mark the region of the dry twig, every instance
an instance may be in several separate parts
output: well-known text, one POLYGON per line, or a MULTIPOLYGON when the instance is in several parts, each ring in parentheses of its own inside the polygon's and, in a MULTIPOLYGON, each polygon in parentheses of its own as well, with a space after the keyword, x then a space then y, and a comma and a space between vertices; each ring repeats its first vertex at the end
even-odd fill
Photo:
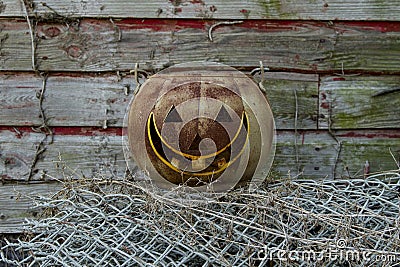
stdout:
POLYGON ((48 76, 46 73, 41 73, 40 75, 42 79, 42 86, 41 91, 36 95, 39 100, 39 107, 40 117, 42 121, 41 125, 37 127, 32 127, 33 131, 44 134, 44 136, 37 146, 35 154, 31 164, 28 176, 28 182, 32 179, 35 171, 35 167, 40 157, 46 150, 46 142, 49 136, 50 138, 49 144, 53 144, 53 133, 51 129, 47 123, 47 118, 43 106, 43 102, 47 84, 47 80, 48 76))
POLYGON ((27 6, 24 0, 20 0, 23 10, 26 20, 28 24, 31 41, 31 57, 32 69, 35 71, 37 71, 37 67, 35 57, 36 59, 36 48, 34 31, 32 25, 29 15, 28 11, 27 6))
POLYGON ((332 127, 332 105, 330 101, 329 103, 329 107, 328 126, 328 131, 331 137, 334 139, 338 146, 333 168, 332 173, 332 178, 335 179, 336 177, 336 170, 338 163, 342 147, 342 143, 341 142, 337 137, 335 133, 333 132, 332 127))
POLYGON ((210 42, 214 42, 213 41, 212 31, 217 27, 225 25, 231 25, 243 23, 243 21, 226 21, 222 22, 219 22, 210 26, 208 33, 208 38, 210 42))
POLYGON ((294 141, 295 147, 295 152, 297 171, 298 176, 300 173, 299 154, 297 138, 298 136, 298 129, 297 125, 298 121, 298 105, 297 90, 295 87, 293 90, 294 94, 295 104, 295 117, 294 121, 295 133, 295 137, 294 141))
MULTIPOLYGON (((400 174, 395 172, 373 174, 364 179, 328 180, 320 181, 300 179, 282 180, 268 186, 258 188, 255 192, 235 191, 220 199, 194 202, 180 201, 159 192, 150 194, 135 182, 97 179, 83 179, 67 181, 64 189, 51 197, 40 197, 36 199, 38 208, 46 210, 47 217, 29 221, 28 229, 37 235, 31 240, 21 240, 4 245, 1 251, 15 251, 27 256, 22 259, 9 258, 0 252, 0 259, 6 263, 20 265, 63 265, 74 266, 111 264, 117 266, 147 265, 168 266, 205 266, 209 265, 228 266, 264 266, 273 262, 281 263, 275 254, 267 254, 273 251, 327 251, 349 250, 359 253, 368 253, 373 256, 400 256, 398 220, 400 174)), ((372 258, 349 259, 349 264, 353 266, 364 266, 375 262, 372 258)), ((341 260, 324 257, 318 262, 322 265, 336 266, 341 260)), ((291 266, 307 266, 309 261, 300 258, 291 262, 291 266)))

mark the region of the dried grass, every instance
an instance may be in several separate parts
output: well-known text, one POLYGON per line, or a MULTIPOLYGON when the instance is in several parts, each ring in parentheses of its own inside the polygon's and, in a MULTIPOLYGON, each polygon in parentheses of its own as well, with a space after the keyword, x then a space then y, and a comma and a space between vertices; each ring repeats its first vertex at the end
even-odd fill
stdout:
POLYGON ((1 251, 12 250, 28 256, 23 259, 8 258, 2 251, 0 258, 5 262, 19 266, 138 266, 338 266, 391 266, 394 256, 400 257, 399 218, 400 173, 396 171, 376 174, 365 179, 327 180, 282 179, 265 185, 252 193, 245 190, 236 190, 214 201, 206 200, 200 203, 176 201, 161 194, 153 194, 145 191, 134 181, 108 181, 101 179, 78 180, 65 182, 62 190, 51 197, 42 197, 35 199, 37 207, 43 211, 43 218, 27 221, 26 230, 33 235, 33 239, 13 241, 4 246, 1 251), (289 258, 292 251, 323 254, 322 258, 289 258), (377 257, 385 256, 387 261, 376 261, 377 257), (350 258, 345 255, 350 251, 357 257, 350 258), (327 252, 336 253, 334 258, 327 252), (362 255, 369 255, 368 260, 362 255))

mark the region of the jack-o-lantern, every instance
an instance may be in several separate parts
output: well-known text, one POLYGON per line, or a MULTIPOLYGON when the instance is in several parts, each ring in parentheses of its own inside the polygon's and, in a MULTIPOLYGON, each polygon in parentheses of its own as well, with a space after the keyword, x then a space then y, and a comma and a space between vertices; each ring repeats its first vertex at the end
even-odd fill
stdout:
POLYGON ((131 104, 128 117, 128 135, 129 147, 133 157, 139 167, 147 171, 152 180, 160 187, 167 188, 184 185, 204 191, 212 185, 213 191, 226 191, 242 184, 263 181, 271 165, 274 149, 274 125, 272 113, 266 99, 252 80, 242 73, 224 65, 213 63, 191 63, 178 65, 167 69, 149 78, 143 85, 131 104))

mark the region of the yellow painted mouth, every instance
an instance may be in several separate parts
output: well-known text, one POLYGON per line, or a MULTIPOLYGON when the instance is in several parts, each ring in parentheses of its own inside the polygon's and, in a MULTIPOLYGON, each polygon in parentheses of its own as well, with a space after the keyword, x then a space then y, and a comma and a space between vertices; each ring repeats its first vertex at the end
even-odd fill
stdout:
POLYGON ((243 153, 245 148, 248 144, 250 128, 249 124, 248 115, 244 112, 242 113, 242 117, 239 129, 230 143, 218 151, 207 155, 201 156, 197 156, 184 153, 175 149, 164 140, 161 135, 156 125, 153 112, 151 112, 148 118, 147 125, 147 134, 150 145, 153 151, 157 157, 159 159, 166 165, 171 169, 178 173, 188 175, 195 176, 206 176, 215 175, 220 173, 237 161, 243 153), (156 132, 157 136, 154 138, 158 139, 172 151, 178 155, 194 160, 205 159, 209 158, 214 157, 225 151, 227 149, 235 142, 239 135, 244 125, 246 129, 246 139, 244 144, 239 153, 230 161, 226 163, 221 166, 216 170, 204 172, 192 172, 184 171, 178 168, 172 164, 158 152, 154 144, 153 139, 152 132, 156 132))
MULTIPOLYGON (((181 152, 182 151, 177 150, 169 144, 165 140, 160 133, 156 125, 153 112, 150 113, 149 119, 150 121, 150 117, 153 117, 152 122, 153 120, 154 128, 159 138, 164 145, 165 145, 172 151, 178 155, 188 158, 196 160, 201 159, 205 159, 209 158, 214 157, 223 152, 233 144, 239 135, 240 132, 243 126, 244 116, 246 116, 247 116, 247 114, 245 115, 245 112, 242 113, 242 116, 239 128, 232 140, 231 142, 221 149, 220 150, 210 154, 206 155, 198 156, 185 153, 181 152)), ((248 122, 247 118, 246 119, 248 122)))

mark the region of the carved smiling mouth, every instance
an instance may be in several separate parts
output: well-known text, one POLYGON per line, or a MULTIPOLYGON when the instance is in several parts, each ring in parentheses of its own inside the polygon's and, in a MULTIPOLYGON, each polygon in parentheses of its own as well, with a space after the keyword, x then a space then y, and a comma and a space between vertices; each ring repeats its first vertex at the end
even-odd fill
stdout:
POLYGON ((132 99, 126 119, 127 146, 125 152, 127 161, 132 162, 131 170, 134 174, 140 169, 143 173, 143 186, 158 194, 157 187, 175 193, 181 190, 192 193, 225 193, 236 188, 245 187, 253 190, 263 182, 271 167, 275 149, 275 129, 272 111, 266 98, 256 83, 246 75, 233 68, 222 64, 209 62, 189 62, 168 68, 150 77, 143 85, 137 95, 132 99))
MULTIPOLYGON (((185 184, 192 187, 199 186, 209 183, 215 180, 229 167, 236 163, 243 153, 248 143, 249 137, 249 121, 246 112, 242 113, 240 125, 236 133, 233 137, 230 142, 218 150, 211 153, 201 153, 200 143, 204 140, 198 133, 189 148, 183 151, 177 149, 172 145, 167 142, 158 129, 155 120, 153 111, 148 118, 146 128, 146 148, 148 153, 151 158, 156 159, 154 166, 158 172, 171 182, 177 184, 185 184)), ((213 123, 219 124, 219 122, 215 121, 213 123)), ((215 142, 218 140, 212 140, 215 142)))

